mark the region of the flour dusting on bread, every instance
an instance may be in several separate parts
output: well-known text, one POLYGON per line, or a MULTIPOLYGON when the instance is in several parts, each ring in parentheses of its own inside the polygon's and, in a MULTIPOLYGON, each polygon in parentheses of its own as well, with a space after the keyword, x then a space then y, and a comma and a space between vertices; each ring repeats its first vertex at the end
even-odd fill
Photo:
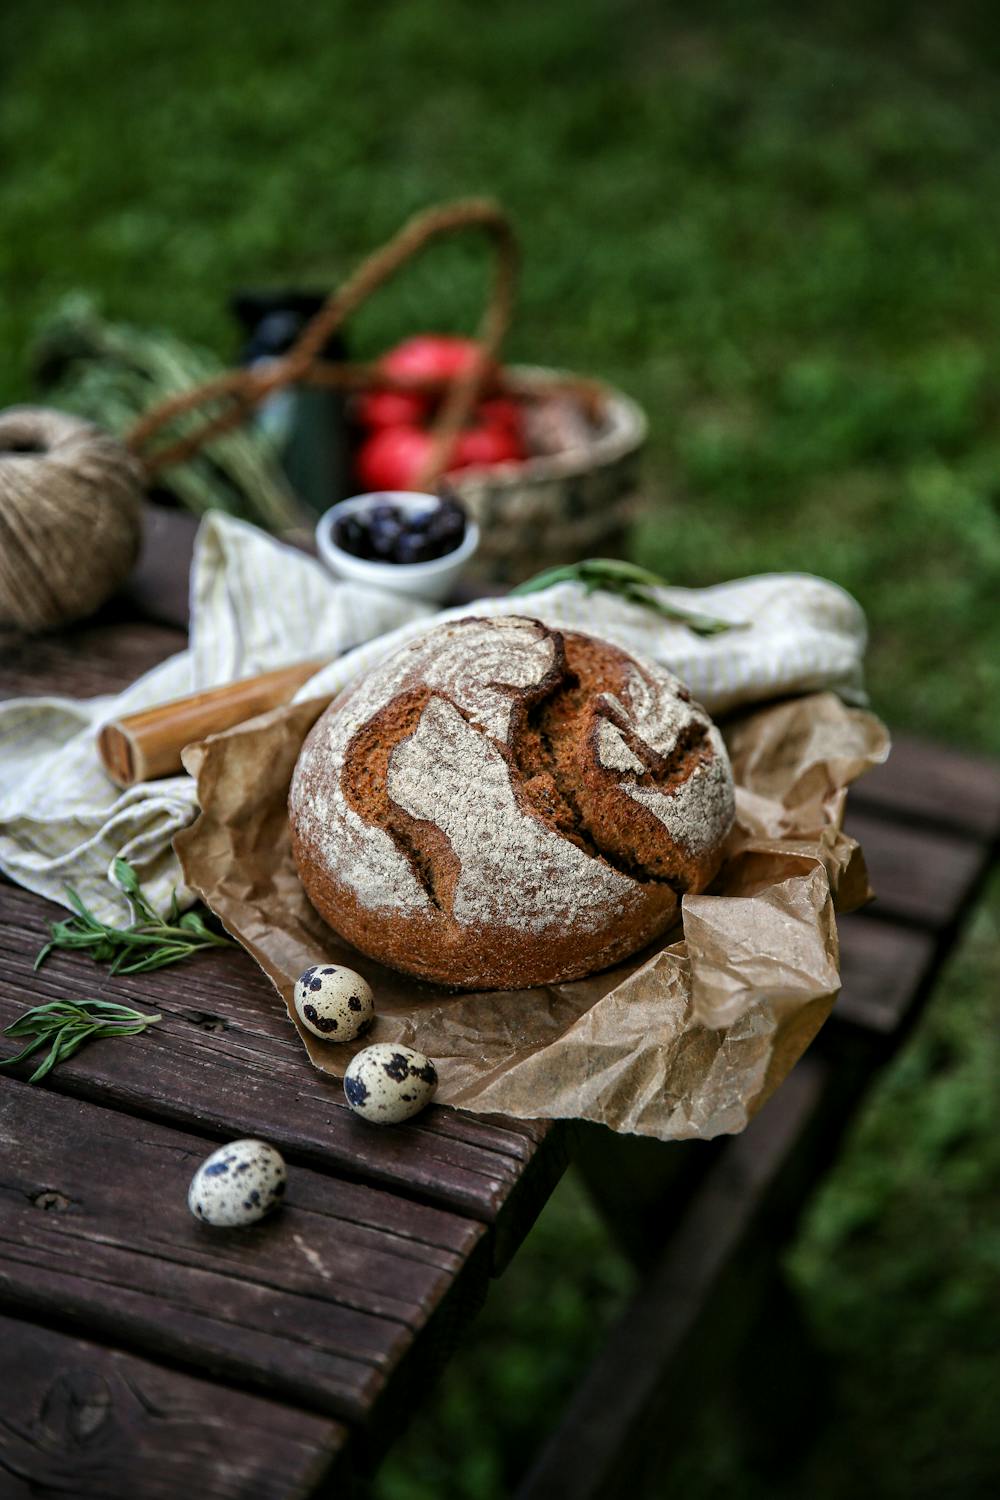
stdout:
POLYGON ((456 984, 494 987, 559 981, 615 960, 657 936, 675 917, 683 891, 703 889, 714 873, 733 817, 733 781, 722 739, 708 717, 676 679, 659 667, 581 633, 561 633, 527 617, 453 621, 410 643, 331 705, 306 740, 292 784, 290 810, 296 859, 305 888, 329 923, 356 945, 396 967, 456 984))
POLYGON ((543 931, 561 920, 599 918, 611 902, 620 904, 635 896, 634 883, 607 865, 593 859, 521 806, 516 798, 508 764, 490 739, 477 731, 445 699, 431 699, 414 734, 395 748, 389 765, 389 796, 414 817, 436 824, 448 838, 461 866, 452 909, 454 919, 464 924, 498 922, 516 929, 543 931))
MULTIPOLYGON (((484 620, 461 621, 417 639, 369 676, 352 692, 341 710, 324 714, 310 736, 310 757, 319 764, 338 769, 355 732, 417 679, 464 709, 487 733, 500 740, 509 730, 514 691, 528 689, 543 681, 554 668, 556 641, 538 625, 515 618, 496 622, 484 620)), ((337 870, 339 878, 352 887, 364 906, 402 914, 434 909, 427 892, 414 875, 412 865, 386 831, 360 817, 345 798, 339 774, 314 776, 304 774, 293 781, 291 808, 300 839, 314 843, 324 863, 337 870)))

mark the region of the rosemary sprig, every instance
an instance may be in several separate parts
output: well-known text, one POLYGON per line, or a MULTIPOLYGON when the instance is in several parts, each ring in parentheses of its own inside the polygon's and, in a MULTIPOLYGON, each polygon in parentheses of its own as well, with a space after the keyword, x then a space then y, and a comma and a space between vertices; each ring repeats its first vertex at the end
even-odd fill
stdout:
POLYGON ((135 870, 121 858, 114 861, 115 880, 129 902, 134 922, 127 927, 117 928, 98 921, 72 887, 67 886, 67 896, 76 916, 51 923, 52 936, 38 954, 33 967, 37 970, 54 949, 85 950, 97 962, 110 962, 112 974, 136 974, 151 971, 180 961, 203 949, 235 946, 230 938, 214 933, 196 911, 180 914, 175 891, 167 920, 162 919, 143 894, 135 870))
POLYGON ((44 1077, 56 1064, 69 1058, 89 1039, 136 1035, 163 1018, 159 1014, 148 1015, 123 1005, 97 999, 75 1001, 57 1000, 32 1007, 7 1027, 3 1034, 7 1036, 33 1038, 18 1054, 0 1061, 1 1068, 18 1062, 47 1046, 50 1050, 28 1080, 33 1083, 44 1077))
POLYGON ((511 595, 525 595, 540 591, 560 582, 576 582, 582 584, 588 594, 598 590, 617 594, 666 618, 685 625, 695 634, 709 636, 746 627, 747 622, 729 621, 668 603, 659 597, 653 590, 668 586, 667 581, 650 571, 621 560, 596 558, 557 567, 544 571, 513 588, 511 595))

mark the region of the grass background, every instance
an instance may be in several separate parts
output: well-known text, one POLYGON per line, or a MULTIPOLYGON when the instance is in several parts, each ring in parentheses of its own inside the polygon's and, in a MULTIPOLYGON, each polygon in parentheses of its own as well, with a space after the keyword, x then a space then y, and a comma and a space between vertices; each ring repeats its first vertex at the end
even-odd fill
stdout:
MULTIPOLYGON (((237 340, 224 303, 241 283, 332 283, 417 207, 472 192, 498 195, 517 221, 526 264, 512 356, 601 373, 635 394, 651 412, 650 507, 634 538, 634 556, 684 584, 768 568, 800 568, 833 577, 861 599, 872 625, 870 680, 875 705, 895 725, 1000 754, 1000 89, 1000 32, 991 3, 736 4, 705 0, 696 8, 625 0, 494 0, 486 7, 454 0, 273 5, 262 0, 181 0, 151 6, 50 2, 4 10, 0 35, 0 403, 30 397, 27 350, 34 331, 68 290, 92 291, 108 315, 168 328, 229 358, 237 340)), ((985 900, 919 1035, 879 1087, 838 1168, 824 1185, 789 1261, 820 1341, 838 1361, 839 1416, 788 1494, 912 1496, 992 1494, 1000 1472, 996 1344, 1000 1321, 996 1001, 1000 971, 1000 888, 985 900)), ((380 1476, 380 1500, 503 1496, 629 1282, 572 1181, 551 1204, 433 1403, 380 1476)), ((417 327, 468 328, 485 284, 476 247, 456 245, 430 258, 362 315, 353 338, 362 353, 417 327)), ((690 1498, 760 1492, 718 1415, 681 1458, 690 1498)))

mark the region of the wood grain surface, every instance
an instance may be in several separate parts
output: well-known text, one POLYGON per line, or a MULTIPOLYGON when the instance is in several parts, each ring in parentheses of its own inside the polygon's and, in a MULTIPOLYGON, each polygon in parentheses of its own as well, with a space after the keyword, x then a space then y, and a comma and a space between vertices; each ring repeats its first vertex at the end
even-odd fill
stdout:
POLYGON ((113 615, 80 624, 70 632, 30 637, 10 632, 0 632, 0 698, 51 694, 87 698, 120 691, 167 657, 186 648, 187 635, 175 628, 138 621, 124 622, 113 615))
POLYGON ((834 1016, 837 1024, 847 1024, 866 1031, 889 1035, 900 1025, 915 993, 931 970, 935 957, 936 944, 932 934, 874 919, 867 913, 859 912, 837 918, 840 941, 842 990, 835 1007, 834 1016))
POLYGON ((925 930, 938 931, 953 923, 957 914, 967 906, 993 856, 989 844, 956 833, 887 821, 870 808, 856 811, 849 805, 844 829, 861 843, 876 898, 870 915, 909 922, 925 930))
POLYGON ((488 1274, 481 1225, 368 1186, 294 1167, 290 1172, 287 1196, 280 1212, 249 1228, 216 1231, 193 1218, 186 1204, 190 1178, 213 1144, 204 1138, 9 1080, 0 1092, 0 1301, 7 1310, 239 1382, 364 1427, 387 1429, 414 1398, 419 1384, 449 1351, 458 1327, 481 1304, 488 1274))
POLYGON ((851 793, 851 806, 857 809, 873 809, 882 817, 894 817, 915 826, 958 830, 979 842, 994 843, 1000 839, 1000 768, 995 760, 920 739, 900 735, 894 738, 890 759, 861 779, 851 793))
POLYGON ((48 1329, 0 1316, 0 1372, 4 1395, 0 1419, 0 1493, 4 1500, 110 1500, 179 1500, 300 1500, 321 1484, 339 1489, 348 1434, 341 1424, 48 1329))
MULTIPOLYGON (((559 1127, 540 1122, 496 1120, 434 1106, 410 1124, 379 1130, 358 1119, 347 1106, 340 1083, 312 1068, 276 991, 251 959, 240 950, 206 953, 187 963, 146 975, 109 977, 106 969, 77 954, 54 954, 37 973, 31 967, 58 908, 29 893, 0 881, 0 1024, 5 1025, 30 1005, 65 996, 107 998, 161 1013, 164 1021, 139 1037, 92 1043, 50 1075, 51 1088, 184 1125, 223 1139, 250 1132, 274 1141, 293 1160, 367 1179, 469 1216, 491 1227, 495 1268, 509 1260, 566 1166, 566 1146, 559 1127)), ((30 1062, 20 1066, 21 1077, 31 1072, 30 1062)))

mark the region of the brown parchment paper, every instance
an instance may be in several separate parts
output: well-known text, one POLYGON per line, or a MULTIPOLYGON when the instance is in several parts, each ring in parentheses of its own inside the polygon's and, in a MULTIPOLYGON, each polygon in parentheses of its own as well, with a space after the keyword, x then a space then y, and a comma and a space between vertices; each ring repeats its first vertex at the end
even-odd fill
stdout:
POLYGON ((331 1047, 297 1026, 310 1060, 320 1070, 340 1078, 351 1054, 373 1041, 402 1041, 432 1056, 439 1070, 438 1103, 525 1118, 584 1118, 617 1130, 673 1140, 738 1132, 782 1081, 827 1017, 840 987, 835 909, 849 910, 870 896, 861 851, 840 829, 847 783, 888 755, 889 739, 880 721, 827 692, 774 703, 721 723, 737 781, 737 819, 722 870, 710 893, 684 898, 680 926, 633 959, 583 981, 521 991, 454 994, 379 966, 339 939, 313 910, 301 887, 291 855, 285 799, 303 738, 327 704, 326 698, 282 708, 185 750, 185 765, 197 778, 201 816, 175 840, 184 876, 272 979, 296 1026, 291 993, 298 974, 316 962, 344 962, 364 974, 376 993, 377 1027, 362 1042, 331 1047))

